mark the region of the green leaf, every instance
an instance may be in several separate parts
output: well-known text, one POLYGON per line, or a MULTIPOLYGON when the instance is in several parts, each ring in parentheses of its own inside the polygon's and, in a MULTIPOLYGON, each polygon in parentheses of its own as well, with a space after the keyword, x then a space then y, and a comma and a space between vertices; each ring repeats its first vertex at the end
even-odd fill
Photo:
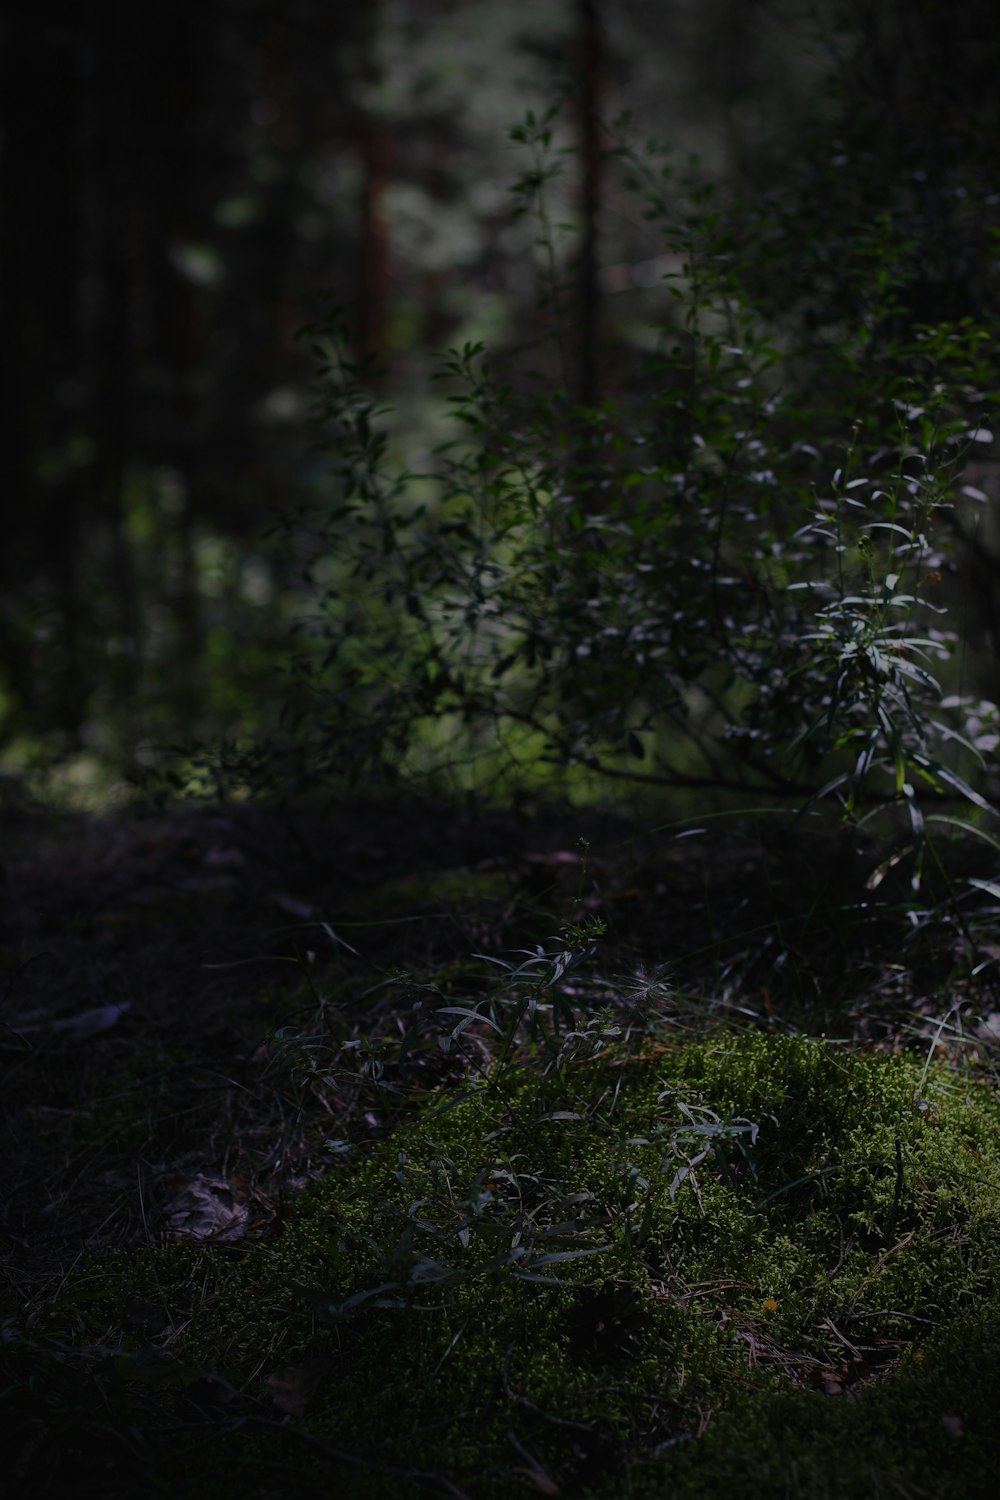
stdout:
POLYGON ((945 767, 922 756, 914 756, 915 762, 927 771, 932 779, 944 782, 960 793, 966 799, 983 810, 993 815, 998 815, 998 810, 985 798, 972 788, 956 773, 945 767))

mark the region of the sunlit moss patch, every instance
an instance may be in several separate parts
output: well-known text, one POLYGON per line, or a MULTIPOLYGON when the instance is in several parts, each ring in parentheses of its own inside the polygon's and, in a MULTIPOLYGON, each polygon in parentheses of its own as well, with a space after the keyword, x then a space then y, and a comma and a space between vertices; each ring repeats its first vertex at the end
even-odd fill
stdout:
POLYGON ((416 1493, 644 1496, 756 1495, 986 1494, 1000 1381, 1000 1113, 993 1091, 895 1057, 859 1055, 825 1041, 722 1035, 642 1058, 611 1054, 551 1071, 514 1067, 431 1102, 355 1170, 334 1171, 303 1193, 281 1234, 234 1255, 177 1246, 91 1272, 50 1306, 46 1337, 72 1322, 78 1341, 99 1347, 119 1409, 150 1424, 160 1472, 190 1493, 220 1493, 250 1467, 270 1493, 327 1493, 333 1484, 366 1498, 416 1493), (183 1416, 187 1437, 167 1446, 166 1434, 183 1416))

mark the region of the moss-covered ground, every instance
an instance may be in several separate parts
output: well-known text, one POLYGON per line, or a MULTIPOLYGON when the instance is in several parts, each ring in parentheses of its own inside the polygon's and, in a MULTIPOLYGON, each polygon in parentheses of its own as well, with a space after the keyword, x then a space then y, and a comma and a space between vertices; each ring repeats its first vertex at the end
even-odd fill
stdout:
MULTIPOLYGON (((993 1495, 1000 1466, 1000 1119, 987 974, 942 918, 923 947, 824 884, 806 890, 803 864, 732 837, 696 870, 650 852, 576 855, 561 823, 506 832, 505 857, 410 830, 379 856, 370 821, 349 870, 294 865, 275 843, 258 879, 247 828, 193 832, 195 881, 136 897, 136 854, 124 851, 133 882, 73 922, 35 865, 59 989, 71 958, 103 968, 105 989, 146 972, 148 1001, 96 1033, 71 1026, 89 1007, 55 1008, 47 1031, 35 1030, 39 993, 8 1021, 8 1226, 13 1228, 3 1332, 4 1479, 12 1495, 469 1496, 696 1497, 993 1495), (166 952, 160 921, 176 936, 167 968, 176 1009, 142 954, 166 952), (240 874, 232 886, 204 884, 221 870, 240 874)), ((165 869, 186 868, 163 832, 165 869)))

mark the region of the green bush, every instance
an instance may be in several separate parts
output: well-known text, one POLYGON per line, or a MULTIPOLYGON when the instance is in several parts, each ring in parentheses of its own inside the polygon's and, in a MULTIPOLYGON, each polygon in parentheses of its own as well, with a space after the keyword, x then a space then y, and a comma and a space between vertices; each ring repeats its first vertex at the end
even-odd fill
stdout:
MULTIPOLYGON (((558 376, 534 383, 522 373, 503 374, 480 346, 466 346, 441 362, 457 429, 417 474, 394 460, 390 429, 332 318, 309 330, 318 366, 318 411, 333 470, 330 506, 294 536, 311 553, 313 600, 287 716, 296 733, 281 754, 289 781, 411 776, 454 788, 502 784, 575 791, 613 781, 755 799, 835 797, 851 819, 873 805, 905 813, 920 860, 923 792, 983 803, 968 779, 982 763, 952 658, 949 516, 968 456, 993 440, 985 418, 1000 397, 989 332, 970 321, 919 327, 901 314, 910 261, 885 219, 857 230, 839 246, 858 321, 819 329, 805 348, 779 310, 751 291, 758 271, 753 252, 707 194, 626 153, 629 180, 645 194, 674 269, 665 279, 673 302, 632 390, 594 410, 573 407, 558 376)), ((542 207, 553 147, 548 122, 529 120, 517 135, 534 161, 518 187, 557 269, 556 236, 542 207)))

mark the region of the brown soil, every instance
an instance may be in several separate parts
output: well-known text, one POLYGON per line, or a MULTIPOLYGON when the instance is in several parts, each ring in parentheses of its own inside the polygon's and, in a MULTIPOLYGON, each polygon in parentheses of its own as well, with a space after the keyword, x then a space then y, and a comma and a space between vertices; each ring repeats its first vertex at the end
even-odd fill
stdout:
MULTIPOLYGON (((17 1302, 86 1252, 158 1236, 169 1194, 198 1174, 241 1174, 269 1205, 316 1167, 315 1151, 267 1042, 281 1025, 301 1025, 317 991, 349 994, 353 1032, 394 1026, 393 993, 378 986, 390 972, 428 975, 483 951, 497 955, 547 940, 562 921, 595 914, 608 925, 600 956, 609 976, 660 975, 717 1005, 733 1005, 766 1024, 839 1003, 848 952, 841 886, 876 857, 845 853, 836 833, 804 841, 787 819, 759 820, 751 829, 725 820, 699 831, 558 810, 533 816, 419 804, 386 806, 355 802, 324 812, 302 807, 292 815, 261 806, 180 806, 155 815, 127 811, 92 819, 56 815, 25 804, 6 809, 0 938, 0 1050, 4 1143, 0 1182, 8 1286, 17 1302)), ((855 968, 855 995, 870 982, 855 968)))

